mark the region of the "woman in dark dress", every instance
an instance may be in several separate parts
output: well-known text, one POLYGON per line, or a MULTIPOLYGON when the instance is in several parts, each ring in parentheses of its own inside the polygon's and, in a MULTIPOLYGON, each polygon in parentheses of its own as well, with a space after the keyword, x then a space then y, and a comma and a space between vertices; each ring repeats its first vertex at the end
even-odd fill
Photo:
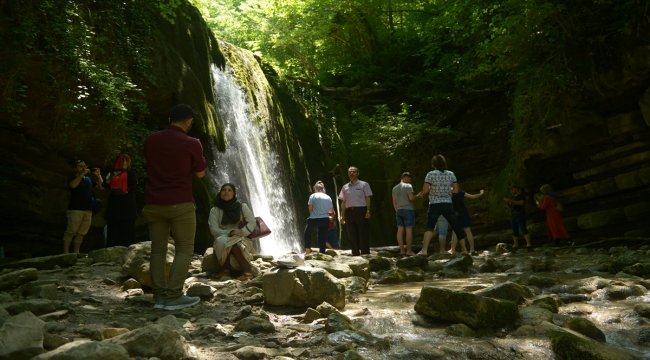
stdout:
POLYGON ((136 194, 136 190, 138 183, 135 173, 132 168, 132 162, 130 156, 126 154, 120 154, 116 159, 111 176, 107 181, 109 185, 107 188, 109 192, 107 205, 105 215, 107 229, 107 246, 129 246, 135 242, 135 224, 137 215, 136 194))

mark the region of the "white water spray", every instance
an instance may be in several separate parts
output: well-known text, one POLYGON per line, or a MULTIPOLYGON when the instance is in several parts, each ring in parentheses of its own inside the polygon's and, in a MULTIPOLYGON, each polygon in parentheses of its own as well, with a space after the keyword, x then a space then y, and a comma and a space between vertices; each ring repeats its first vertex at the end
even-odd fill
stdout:
POLYGON ((283 174, 281 161, 275 150, 267 139, 267 129, 265 123, 259 124, 245 99, 245 94, 233 76, 229 66, 224 71, 213 65, 212 71, 217 104, 225 125, 226 150, 224 154, 214 149, 215 167, 209 174, 218 186, 228 182, 236 185, 238 198, 249 204, 256 216, 262 217, 272 230, 272 234, 259 240, 260 254, 277 257, 293 251, 301 253, 301 243, 296 224, 294 209, 288 201, 289 195, 284 191, 290 187, 283 174))

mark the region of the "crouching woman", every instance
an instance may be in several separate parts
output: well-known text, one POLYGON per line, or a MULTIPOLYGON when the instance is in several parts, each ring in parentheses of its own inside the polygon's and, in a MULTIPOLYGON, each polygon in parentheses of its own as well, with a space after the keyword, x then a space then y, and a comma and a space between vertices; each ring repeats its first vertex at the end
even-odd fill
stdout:
POLYGON ((238 280, 249 280, 254 277, 253 273, 254 269, 251 263, 255 252, 252 242, 247 237, 255 226, 255 217, 248 205, 239 201, 236 196, 235 186, 229 182, 221 187, 214 206, 211 210, 208 221, 210 230, 214 238, 213 248, 222 274, 228 272, 233 276, 239 276, 238 280), (245 225, 240 228, 240 223, 250 224, 248 229, 245 225))

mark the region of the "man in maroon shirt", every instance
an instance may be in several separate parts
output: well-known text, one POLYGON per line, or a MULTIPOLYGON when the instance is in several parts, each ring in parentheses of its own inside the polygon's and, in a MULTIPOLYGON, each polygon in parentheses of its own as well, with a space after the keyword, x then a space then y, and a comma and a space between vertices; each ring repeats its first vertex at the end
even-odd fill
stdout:
POLYGON ((170 126, 149 136, 145 142, 144 151, 147 167, 147 177, 145 187, 145 203, 143 214, 148 222, 151 246, 150 272, 156 309, 176 310, 195 305, 201 300, 197 297, 189 297, 183 294, 183 287, 193 252, 196 223, 195 205, 192 193, 192 176, 202 177, 205 175, 206 163, 200 141, 186 134, 192 127, 194 112, 190 106, 180 103, 171 109, 169 117, 170 126), (175 244, 175 255, 169 275, 165 274, 167 248, 170 232, 175 244))

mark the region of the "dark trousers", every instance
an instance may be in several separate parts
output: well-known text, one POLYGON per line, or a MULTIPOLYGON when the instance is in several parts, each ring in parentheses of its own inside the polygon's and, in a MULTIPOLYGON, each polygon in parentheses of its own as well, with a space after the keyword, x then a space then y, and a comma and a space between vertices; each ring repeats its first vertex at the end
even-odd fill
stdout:
POLYGON ((369 245, 369 237, 368 226, 369 221, 365 217, 367 207, 351 207, 346 209, 345 214, 345 222, 346 232, 351 245, 352 255, 357 256, 363 254, 370 254, 369 245))
POLYGON ((442 215, 448 222, 450 226, 456 234, 456 235, 459 240, 464 240, 466 236, 464 229, 460 224, 457 217, 455 212, 451 203, 435 203, 429 205, 428 212, 428 221, 427 225, 428 229, 433 230, 438 218, 442 215))
POLYGON ((106 242, 108 247, 115 246, 129 246, 135 242, 135 219, 107 219, 106 223, 107 227, 106 242))
POLYGON ((324 254, 325 250, 328 234, 329 218, 319 218, 315 219, 308 219, 307 224, 304 231, 304 245, 306 249, 311 247, 311 237, 314 229, 317 229, 319 251, 324 254))

